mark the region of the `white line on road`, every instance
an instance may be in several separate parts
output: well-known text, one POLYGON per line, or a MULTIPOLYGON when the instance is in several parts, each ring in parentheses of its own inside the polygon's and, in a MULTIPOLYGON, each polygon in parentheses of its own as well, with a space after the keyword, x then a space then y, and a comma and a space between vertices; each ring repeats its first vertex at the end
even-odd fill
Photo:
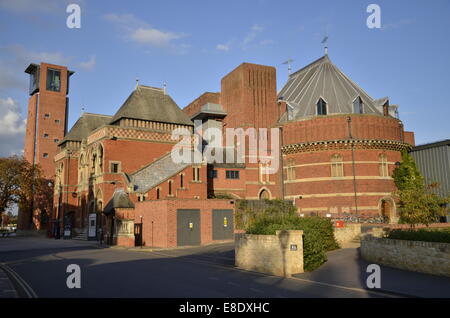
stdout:
POLYGON ((5 264, 1 262, 0 266, 3 270, 10 274, 13 279, 17 282, 24 291, 27 294, 28 298, 38 298, 37 294, 34 291, 15 271, 5 264))

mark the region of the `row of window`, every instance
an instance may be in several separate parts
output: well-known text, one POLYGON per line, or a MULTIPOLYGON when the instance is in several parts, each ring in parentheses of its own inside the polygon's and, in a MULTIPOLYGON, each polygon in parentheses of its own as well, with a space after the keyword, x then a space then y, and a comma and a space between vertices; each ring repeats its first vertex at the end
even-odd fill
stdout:
MULTIPOLYGON (((331 161, 331 177, 344 177, 344 168, 343 157, 337 154, 332 156, 331 161)), ((389 177, 389 172, 387 158, 386 154, 381 154, 379 157, 379 175, 382 177, 389 177)), ((287 180, 296 180, 295 164, 292 158, 288 162, 286 170, 286 176, 287 180)))
MULTIPOLYGON (((226 179, 239 179, 240 177, 240 171, 236 170, 226 170, 226 179)), ((209 170, 208 173, 208 178, 210 179, 214 179, 218 178, 218 174, 217 170, 209 170)))
MULTIPOLYGON (((326 115, 329 113, 328 110, 327 103, 321 98, 320 98, 316 106, 316 111, 317 115, 326 115)), ((359 96, 354 100, 353 105, 353 113, 358 114, 363 114, 364 112, 364 105, 362 100, 359 96)))

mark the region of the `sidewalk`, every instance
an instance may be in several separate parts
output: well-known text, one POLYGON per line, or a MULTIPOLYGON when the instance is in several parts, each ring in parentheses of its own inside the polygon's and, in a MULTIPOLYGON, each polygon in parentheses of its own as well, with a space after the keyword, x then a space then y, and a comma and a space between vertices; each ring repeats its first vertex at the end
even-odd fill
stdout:
MULTIPOLYGON (((293 275, 298 278, 349 287, 367 289, 366 284, 366 278, 371 274, 366 272, 367 266, 370 264, 362 259, 359 254, 359 248, 344 248, 327 253, 328 261, 318 269, 313 272, 293 275)), ((409 297, 425 297, 450 298, 450 278, 441 276, 426 274, 398 269, 386 266, 380 265, 381 271, 381 287, 378 291, 391 293, 409 297)))
POLYGON ((12 283, 7 275, 1 267, 0 268, 0 298, 17 298, 18 296, 16 291, 12 284, 12 283))

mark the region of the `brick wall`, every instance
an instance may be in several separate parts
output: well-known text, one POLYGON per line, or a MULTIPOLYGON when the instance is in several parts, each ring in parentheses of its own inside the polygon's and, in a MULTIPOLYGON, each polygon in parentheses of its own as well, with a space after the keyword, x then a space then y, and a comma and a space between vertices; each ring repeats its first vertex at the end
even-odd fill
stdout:
POLYGON ((170 199, 168 200, 156 200, 140 202, 136 203, 134 213, 134 217, 135 223, 140 223, 142 215, 143 229, 143 241, 145 246, 151 246, 153 240, 153 246, 158 247, 173 247, 177 246, 177 209, 200 209, 201 237, 201 245, 213 242, 212 237, 212 209, 234 209, 234 203, 230 200, 206 200, 184 199, 170 199))

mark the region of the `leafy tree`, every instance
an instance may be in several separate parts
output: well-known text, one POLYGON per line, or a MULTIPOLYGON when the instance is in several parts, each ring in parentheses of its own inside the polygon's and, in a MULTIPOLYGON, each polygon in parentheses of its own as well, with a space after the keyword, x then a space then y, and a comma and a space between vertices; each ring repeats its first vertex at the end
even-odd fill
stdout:
POLYGON ((394 194, 399 204, 400 212, 400 222, 409 224, 413 228, 418 224, 423 224, 428 225, 436 221, 438 217, 445 214, 445 207, 450 201, 450 197, 443 198, 436 194, 436 189, 440 186, 436 183, 426 185, 423 177, 418 169, 412 156, 406 150, 402 154, 402 163, 393 171, 393 178, 398 190, 394 194))
POLYGON ((405 149, 402 153, 402 161, 399 167, 396 168, 393 172, 393 176, 395 184, 398 190, 403 190, 408 188, 419 187, 423 186, 424 182, 424 179, 417 167, 414 159, 405 149))

